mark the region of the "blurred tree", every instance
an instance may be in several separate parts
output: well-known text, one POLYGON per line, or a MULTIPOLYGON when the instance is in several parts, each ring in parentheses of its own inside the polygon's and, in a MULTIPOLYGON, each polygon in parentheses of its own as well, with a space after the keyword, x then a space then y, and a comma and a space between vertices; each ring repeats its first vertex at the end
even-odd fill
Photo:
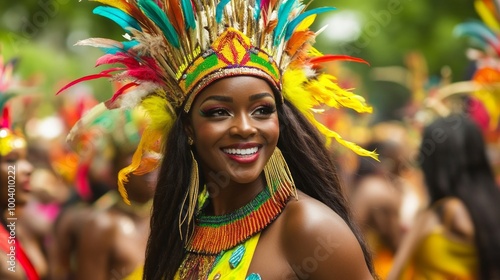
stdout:
MULTIPOLYGON (((452 81, 464 80, 470 63, 465 56, 465 51, 468 45, 466 39, 453 36, 453 30, 457 24, 473 18, 478 18, 473 5, 473 1, 467 0, 442 1, 422 0, 418 1, 408 0, 351 0, 332 3, 338 8, 336 12, 326 15, 321 15, 318 21, 318 26, 329 24, 326 30, 318 38, 317 46, 321 51, 329 53, 347 54, 365 59, 370 63, 370 67, 360 64, 343 64, 362 76, 364 83, 360 88, 362 92, 376 108, 376 120, 393 119, 399 117, 401 108, 410 98, 411 90, 395 84, 381 83, 370 79, 370 71, 376 67, 395 66, 401 66, 406 67, 405 60, 408 53, 415 51, 420 51, 427 61, 428 72, 430 76, 439 76, 443 67, 448 66, 452 72, 452 81), (347 37, 334 35, 341 34, 347 29, 357 36, 347 37)), ((317 0, 313 2, 314 7, 333 4, 328 0, 317 0)))

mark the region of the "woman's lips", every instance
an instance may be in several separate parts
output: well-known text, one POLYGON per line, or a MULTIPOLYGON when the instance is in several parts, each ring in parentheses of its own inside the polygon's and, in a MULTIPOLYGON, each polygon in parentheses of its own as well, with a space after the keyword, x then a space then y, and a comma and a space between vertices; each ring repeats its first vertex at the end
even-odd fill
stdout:
POLYGON ((29 180, 28 181, 20 182, 17 187, 19 187, 25 192, 31 192, 31 186, 29 180))
POLYGON ((239 163, 251 163, 257 160, 259 156, 260 152, 259 154, 260 149, 258 146, 243 148, 225 148, 221 150, 231 159, 239 163))

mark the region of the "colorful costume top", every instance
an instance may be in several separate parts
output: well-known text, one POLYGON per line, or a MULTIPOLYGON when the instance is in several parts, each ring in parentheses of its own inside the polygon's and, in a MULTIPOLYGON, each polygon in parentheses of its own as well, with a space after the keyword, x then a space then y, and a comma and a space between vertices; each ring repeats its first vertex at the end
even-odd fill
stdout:
MULTIPOLYGON (((266 188, 257 195, 254 199, 244 206, 228 214, 217 216, 211 216, 203 214, 203 209, 208 206, 206 202, 196 217, 196 227, 186 246, 187 254, 177 274, 177 279, 185 280, 198 279, 245 279, 251 261, 260 236, 260 232, 274 221, 279 216, 289 200, 293 195, 293 189, 288 186, 276 185, 271 188, 266 188)), ((250 274, 247 279, 260 280, 259 274, 250 274)), ((200 200, 206 200, 206 192, 205 192, 200 200)))
POLYGON ((477 279, 478 265, 478 256, 474 244, 465 243, 450 239, 446 234, 443 227, 438 227, 422 240, 413 256, 413 264, 414 276, 410 279, 421 280, 446 280, 450 279, 463 280, 470 280, 477 279))
MULTIPOLYGON (((210 272, 208 277, 200 278, 196 279, 211 279, 230 280, 235 279, 256 280, 260 279, 260 275, 253 273, 248 276, 248 270, 254 254, 258 241, 260 237, 260 233, 257 233, 245 242, 227 251, 225 251, 218 255, 213 264, 211 264, 210 272)), ((174 280, 181 280, 179 271, 174 280)))
POLYGON ((40 278, 33 265, 27 256, 22 246, 17 238, 11 238, 11 236, 3 224, 0 224, 0 252, 7 255, 9 258, 9 262, 13 260, 16 264, 13 268, 18 269, 17 265, 18 263, 23 270, 27 280, 39 280, 40 278))

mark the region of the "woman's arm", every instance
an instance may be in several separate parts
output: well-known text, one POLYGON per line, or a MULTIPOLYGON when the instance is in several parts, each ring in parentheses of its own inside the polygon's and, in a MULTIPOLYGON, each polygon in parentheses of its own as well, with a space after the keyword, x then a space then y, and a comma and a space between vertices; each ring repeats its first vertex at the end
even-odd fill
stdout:
POLYGON ((415 222, 410 230, 404 237, 402 242, 397 250, 391 270, 388 276, 387 280, 397 280, 402 278, 405 269, 408 265, 413 254, 417 246, 425 235, 429 232, 429 230, 435 222, 435 217, 434 213, 430 210, 426 210, 418 214, 415 222))

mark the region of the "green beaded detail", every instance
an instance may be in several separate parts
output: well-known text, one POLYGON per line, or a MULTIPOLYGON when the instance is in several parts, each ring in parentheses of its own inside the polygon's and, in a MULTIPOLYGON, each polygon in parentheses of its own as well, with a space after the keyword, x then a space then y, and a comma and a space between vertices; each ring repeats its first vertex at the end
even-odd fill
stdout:
POLYGON ((237 209, 237 210, 225 215, 214 216, 210 216, 201 214, 197 217, 197 224, 200 226, 217 227, 222 226, 233 223, 238 220, 242 219, 250 215, 257 210, 267 201, 272 197, 268 189, 266 188, 261 192, 250 202, 241 208, 237 209))

